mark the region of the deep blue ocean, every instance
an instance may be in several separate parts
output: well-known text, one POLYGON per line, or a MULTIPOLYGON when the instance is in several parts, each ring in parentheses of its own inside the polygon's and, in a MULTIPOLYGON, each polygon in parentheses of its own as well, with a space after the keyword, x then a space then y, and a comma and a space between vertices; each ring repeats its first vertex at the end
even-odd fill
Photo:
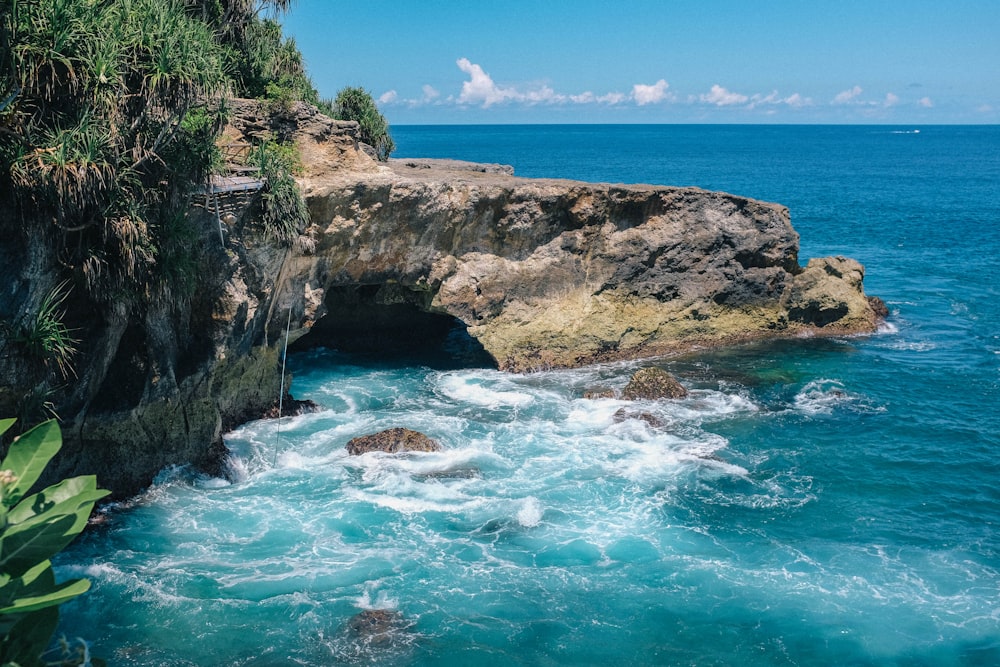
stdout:
POLYGON ((230 480, 207 478, 183 469, 165 470, 152 488, 131 502, 106 508, 106 524, 89 532, 58 561, 60 576, 90 576, 93 592, 63 609, 62 633, 86 639, 112 665, 264 666, 269 665, 1000 665, 1000 126, 428 126, 394 128, 398 157, 442 157, 512 164, 519 176, 697 186, 786 204, 801 238, 800 260, 839 253, 866 265, 866 290, 885 299, 892 313, 878 333, 860 337, 763 343, 657 361, 691 389, 688 399, 639 405, 660 421, 615 420, 620 400, 581 398, 594 385, 621 388, 638 363, 521 375, 502 374, 463 354, 458 335, 441 350, 370 359, 320 349, 290 357, 295 397, 314 399, 324 411, 300 417, 250 423, 229 434, 230 480), (350 438, 397 425, 422 430, 446 446, 441 454, 347 456, 343 447, 350 438), (366 609, 393 609, 399 618, 389 635, 366 639, 351 631, 350 618, 366 609))

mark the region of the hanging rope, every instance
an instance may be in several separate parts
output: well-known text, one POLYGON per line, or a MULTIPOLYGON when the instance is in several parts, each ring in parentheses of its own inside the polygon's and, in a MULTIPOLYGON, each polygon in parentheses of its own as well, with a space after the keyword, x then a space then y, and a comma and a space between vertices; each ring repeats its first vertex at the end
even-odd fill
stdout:
POLYGON ((290 330, 291 308, 289 306, 286 328, 286 334, 283 348, 282 357, 281 378, 279 388, 279 405, 277 423, 275 433, 275 450, 273 466, 276 466, 276 462, 279 442, 279 435, 281 423, 283 407, 284 383, 287 356, 287 352, 290 330))

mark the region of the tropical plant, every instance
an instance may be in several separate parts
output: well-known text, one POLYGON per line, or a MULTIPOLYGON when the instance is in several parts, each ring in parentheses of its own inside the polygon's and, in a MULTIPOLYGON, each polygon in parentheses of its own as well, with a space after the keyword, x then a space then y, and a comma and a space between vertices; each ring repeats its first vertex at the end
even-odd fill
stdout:
POLYGON ((344 120, 353 120, 359 123, 361 140, 374 148, 377 158, 382 161, 387 160, 395 146, 389 131, 388 123, 377 107, 376 103, 369 92, 362 88, 354 87, 346 87, 339 92, 333 102, 333 107, 336 118, 344 120))
POLYGON ((268 142, 257 147, 251 154, 250 162, 258 167, 265 184, 260 197, 261 215, 266 235, 282 242, 290 242, 305 226, 309 221, 308 210, 294 179, 294 175, 299 169, 297 153, 294 146, 268 142))
MULTIPOLYGON (((157 279, 156 257, 162 241, 154 234, 158 215, 166 208, 186 207, 185 195, 197 186, 212 157, 203 149, 205 133, 197 133, 201 142, 179 142, 199 124, 189 117, 218 116, 220 105, 212 101, 224 92, 228 83, 223 67, 225 51, 209 24, 191 17, 183 0, 47 0, 43 2, 13 0, 1 18, 6 47, 0 49, 0 72, 13 71, 19 95, 0 117, 0 189, 25 212, 21 232, 49 238, 61 264, 76 274, 91 297, 99 303, 140 302, 150 282, 157 279)), ((217 130, 221 123, 214 118, 199 125, 217 130)))
POLYGON ((12 337, 13 341, 21 346, 31 356, 39 360, 47 367, 55 366, 64 380, 74 373, 71 360, 76 355, 78 342, 64 323, 65 311, 62 307, 69 294, 68 281, 63 281, 50 290, 43 299, 36 315, 12 337))
MULTIPOLYGON (((65 480, 31 495, 27 495, 62 444, 61 432, 56 422, 50 419, 13 440, 0 466, 0 664, 33 667, 46 665, 43 656, 50 644, 58 622, 58 606, 89 590, 89 581, 80 578, 56 583, 50 559, 68 545, 84 528, 96 501, 109 494, 98 487, 94 476, 81 476, 65 480)), ((14 424, 14 419, 0 420, 0 436, 14 424)))

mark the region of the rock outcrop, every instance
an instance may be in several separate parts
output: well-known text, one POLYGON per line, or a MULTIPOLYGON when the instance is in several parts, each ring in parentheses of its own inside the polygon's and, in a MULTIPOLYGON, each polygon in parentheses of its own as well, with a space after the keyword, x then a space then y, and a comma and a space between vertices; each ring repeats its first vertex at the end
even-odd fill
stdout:
POLYGON ((677 399, 686 397, 688 392, 672 374, 660 368, 654 367, 647 367, 639 370, 634 373, 622 392, 622 398, 626 400, 644 400, 677 399))
MULTIPOLYGON (((302 180, 313 223, 307 232, 311 254, 290 259, 284 274, 289 293, 324 294, 324 308, 336 312, 341 334, 352 329, 350 312, 363 312, 367 321, 389 306, 401 311, 404 330, 415 313, 446 315, 460 322, 504 370, 523 371, 670 354, 695 348, 778 336, 846 334, 874 330, 877 317, 862 291, 863 266, 841 257, 812 260, 804 269, 798 263, 798 238, 785 207, 722 193, 689 188, 595 184, 556 180, 518 178, 496 170, 475 171, 463 164, 453 168, 445 161, 399 161, 362 172, 317 169, 310 163, 302 180)), ((316 334, 332 335, 320 322, 316 334)), ((359 322, 354 334, 361 336, 365 323, 359 322)))
POLYGON ((346 445, 347 452, 351 455, 359 455, 371 452, 397 453, 408 452, 431 452, 440 451, 441 447, 439 443, 422 433, 406 428, 393 428, 384 431, 351 439, 346 445))
MULTIPOLYGON (((601 184, 517 178, 506 168, 421 159, 376 163, 360 147, 355 123, 332 120, 301 103, 275 117, 254 101, 236 101, 226 141, 254 141, 266 136, 295 140, 305 169, 299 178, 312 223, 287 245, 267 239, 247 210, 221 219, 204 202, 189 215, 200 247, 197 286, 192 295, 150 294, 142 308, 98 313, 71 305, 67 320, 81 342, 76 378, 50 395, 33 396, 36 375, 4 338, 0 361, 0 416, 12 415, 32 401, 58 410, 66 443, 53 475, 93 473, 120 498, 142 489, 164 465, 191 463, 215 470, 225 452, 221 433, 245 420, 266 414, 289 385, 281 381, 280 349, 286 337, 302 345, 399 338, 412 345, 461 325, 504 370, 521 371, 654 356, 765 337, 844 334, 874 330, 877 315, 862 290, 863 268, 851 259, 829 258, 798 264, 798 238, 785 207, 703 189, 601 184)), ((0 201, 0 220, 10 232, 0 250, 0 318, 13 325, 35 311, 61 274, 57 251, 44 239, 20 234, 19 214, 0 201)))

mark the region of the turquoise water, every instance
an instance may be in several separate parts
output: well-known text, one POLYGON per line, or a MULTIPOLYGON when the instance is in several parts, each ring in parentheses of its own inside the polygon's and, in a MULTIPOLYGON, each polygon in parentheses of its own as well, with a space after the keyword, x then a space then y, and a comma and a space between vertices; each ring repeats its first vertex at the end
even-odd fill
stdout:
POLYGON ((58 565, 63 576, 90 576, 94 591, 64 609, 62 632, 90 640, 93 651, 117 665, 640 665, 1000 665, 1000 331, 1000 128, 772 127, 667 126, 557 127, 397 127, 399 154, 512 163, 520 175, 692 185, 735 192, 787 204, 802 238, 802 258, 842 252, 867 264, 866 289, 885 298, 893 314, 879 333, 863 337, 766 343, 659 361, 692 390, 685 400, 638 404, 581 398, 592 387, 622 388, 637 363, 525 375, 509 375, 475 364, 457 332, 444 349, 371 360, 321 349, 291 357, 295 396, 319 402, 321 413, 247 424, 226 437, 231 453, 229 480, 202 477, 184 469, 166 470, 148 492, 128 503, 105 509, 107 522, 74 545, 58 565), (348 439, 395 425, 422 430, 446 446, 439 454, 345 456, 348 439), (364 609, 396 609, 403 620, 389 637, 368 641, 348 629, 349 619, 364 609), (640 418, 615 419, 622 406, 640 418))

